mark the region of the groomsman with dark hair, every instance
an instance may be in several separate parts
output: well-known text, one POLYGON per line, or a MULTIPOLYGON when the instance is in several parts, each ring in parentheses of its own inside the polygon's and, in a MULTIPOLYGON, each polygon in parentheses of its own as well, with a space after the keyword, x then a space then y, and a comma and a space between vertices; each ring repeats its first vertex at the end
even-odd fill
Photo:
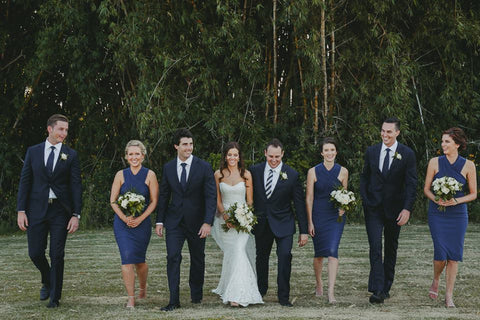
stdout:
POLYGON ((269 259, 274 240, 277 246, 278 268, 277 282, 278 286, 278 298, 280 305, 287 307, 293 307, 289 299, 293 236, 295 232, 295 217, 297 218, 300 231, 298 246, 304 246, 308 240, 308 234, 305 198, 298 172, 282 162, 284 152, 282 143, 277 139, 273 139, 267 145, 264 152, 266 161, 252 166, 249 169, 252 175, 254 194, 254 207, 258 222, 253 231, 256 244, 256 260, 257 280, 259 291, 262 296, 266 294, 268 287, 269 259), (293 203, 295 211, 291 208, 293 203))
POLYGON ((68 132, 68 120, 64 115, 55 114, 50 117, 47 122, 48 137, 46 141, 28 148, 21 173, 17 203, 17 222, 20 229, 27 232, 29 256, 41 274, 42 287, 40 291, 40 300, 50 299, 47 308, 58 308, 62 290, 64 269, 64 251, 67 233, 73 233, 78 229, 81 210, 82 194, 80 168, 77 152, 63 144, 68 132), (50 234, 50 265, 45 256, 48 234, 50 234))
POLYGON ((164 165, 160 187, 156 225, 156 233, 161 238, 166 228, 167 270, 167 275, 170 294, 169 304, 160 310, 165 311, 172 311, 180 307, 180 266, 182 259, 181 251, 186 240, 187 241, 190 254, 190 268, 189 281, 192 304, 201 303, 203 296, 203 290, 205 267, 205 239, 210 234, 216 208, 217 194, 213 170, 210 164, 192 154, 194 144, 193 137, 190 131, 184 128, 176 131, 173 144, 178 156, 164 165))
POLYGON ((365 162, 360 181, 360 191, 363 203, 366 227, 370 249, 369 253, 370 263, 370 272, 368 286, 368 291, 372 293, 369 299, 370 303, 383 303, 385 298, 389 298, 394 277, 400 228, 407 223, 410 217, 416 197, 417 174, 416 169, 416 160, 414 152, 408 147, 398 142, 397 138, 400 133, 400 121, 396 118, 388 118, 383 123, 381 129, 382 142, 367 148, 365 155, 365 162), (382 260, 382 232, 384 239, 384 255, 382 260))

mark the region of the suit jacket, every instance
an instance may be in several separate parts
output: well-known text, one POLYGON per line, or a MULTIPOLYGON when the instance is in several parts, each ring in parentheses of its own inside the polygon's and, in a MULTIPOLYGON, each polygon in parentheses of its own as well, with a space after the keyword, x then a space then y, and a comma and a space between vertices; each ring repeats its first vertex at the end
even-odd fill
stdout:
POLYGON ((203 223, 207 223, 212 225, 214 216, 216 209, 216 198, 217 194, 213 171, 209 163, 194 156, 192 162, 187 181, 187 189, 184 191, 180 183, 177 172, 177 157, 164 165, 160 187, 159 198, 157 209, 157 223, 162 222, 167 229, 177 227, 183 221, 188 230, 197 233, 203 223))
MULTIPOLYGON (((416 169, 416 159, 414 151, 399 142, 395 153, 401 155, 401 160, 394 156, 387 175, 383 175, 379 168, 379 162, 382 143, 368 147, 365 156, 365 161, 363 170, 360 180, 360 191, 364 206, 367 208, 378 208, 383 206, 384 211, 387 217, 395 220, 402 209, 408 209, 411 213, 416 197, 417 174, 416 169)), ((369 210, 365 210, 367 215, 369 210)))
POLYGON ((27 148, 24 164, 21 173, 17 201, 17 211, 25 211, 29 220, 30 224, 40 221, 45 217, 48 208, 49 190, 51 188, 64 208, 67 215, 70 216, 74 213, 81 215, 82 194, 81 177, 79 161, 76 151, 63 144, 60 151, 59 157, 52 173, 49 173, 45 165, 44 152, 45 142, 27 148), (67 159, 63 160, 60 156, 63 154, 67 155, 67 159))
POLYGON ((267 199, 265 192, 264 178, 265 162, 251 166, 250 169, 252 175, 253 183, 254 212, 258 219, 258 223, 254 229, 253 233, 262 232, 266 225, 267 220, 274 235, 279 238, 291 235, 295 233, 295 215, 292 209, 292 202, 293 202, 300 232, 303 234, 308 234, 306 210, 303 190, 299 180, 299 174, 294 169, 283 163, 281 168, 281 172, 285 172, 288 178, 284 180, 280 177, 269 199, 267 199))

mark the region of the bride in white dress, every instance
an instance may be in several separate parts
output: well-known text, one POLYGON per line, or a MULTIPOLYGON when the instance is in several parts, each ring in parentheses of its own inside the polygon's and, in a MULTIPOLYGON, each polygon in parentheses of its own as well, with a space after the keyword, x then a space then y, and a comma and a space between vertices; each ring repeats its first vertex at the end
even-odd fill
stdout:
POLYGON ((226 146, 222 157, 221 168, 214 173, 217 187, 217 206, 218 214, 215 219, 212 229, 212 235, 224 254, 220 281, 216 289, 211 290, 220 296, 223 302, 232 306, 245 306, 263 303, 257 284, 255 264, 255 241, 251 233, 239 232, 232 228, 227 232, 223 231, 222 225, 229 216, 224 212, 235 203, 241 204, 246 203, 251 205, 253 201, 253 191, 252 180, 250 172, 244 169, 243 161, 241 156, 239 144, 235 142, 229 142, 226 146))

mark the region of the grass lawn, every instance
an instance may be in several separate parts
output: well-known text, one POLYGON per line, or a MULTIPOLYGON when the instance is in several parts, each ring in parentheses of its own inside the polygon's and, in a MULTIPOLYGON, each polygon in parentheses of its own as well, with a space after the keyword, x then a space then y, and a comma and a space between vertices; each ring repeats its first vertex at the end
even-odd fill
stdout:
MULTIPOLYGON (((161 312, 160 308, 168 303, 165 241, 153 234, 147 254, 150 269, 148 285, 148 299, 138 302, 135 310, 125 310, 126 296, 120 272, 120 258, 112 230, 82 231, 70 236, 67 242, 63 294, 60 309, 52 310, 45 308, 46 303, 39 301, 40 275, 28 257, 26 236, 22 233, 0 237, 0 267, 2 274, 0 281, 0 319, 307 319, 311 318, 324 319, 480 319, 480 225, 470 225, 467 231, 464 254, 464 262, 460 263, 454 297, 457 309, 445 309, 443 302, 445 283, 442 277, 438 301, 431 301, 427 295, 432 277, 433 247, 427 225, 414 225, 403 227, 401 232, 395 281, 391 291, 391 298, 382 305, 369 305, 368 300, 367 284, 369 267, 367 236, 363 225, 346 225, 339 252, 340 264, 336 288, 337 305, 329 305, 325 297, 317 299, 314 295, 315 280, 312 267, 313 247, 311 240, 305 248, 294 247, 293 254, 291 284, 291 298, 294 308, 281 307, 276 300, 276 257, 272 253, 271 260, 270 289, 264 299, 266 304, 244 308, 232 308, 221 303, 219 298, 210 291, 216 287, 220 275, 222 255, 212 238, 207 240, 206 258, 207 262, 204 291, 204 299, 201 305, 190 304, 188 282, 189 260, 187 248, 185 244, 181 273, 181 309, 168 313, 161 312)), ((324 289, 326 293, 326 268, 324 267, 324 289)))

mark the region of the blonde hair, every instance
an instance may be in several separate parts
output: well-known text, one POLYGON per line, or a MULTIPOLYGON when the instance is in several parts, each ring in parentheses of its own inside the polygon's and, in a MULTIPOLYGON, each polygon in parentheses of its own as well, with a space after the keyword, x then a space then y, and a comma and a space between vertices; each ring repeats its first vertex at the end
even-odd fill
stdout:
POLYGON ((144 144, 141 141, 137 140, 130 140, 127 144, 125 148, 125 158, 127 158, 128 150, 129 147, 139 147, 141 151, 141 153, 145 156, 147 152, 146 153, 146 148, 144 144))

